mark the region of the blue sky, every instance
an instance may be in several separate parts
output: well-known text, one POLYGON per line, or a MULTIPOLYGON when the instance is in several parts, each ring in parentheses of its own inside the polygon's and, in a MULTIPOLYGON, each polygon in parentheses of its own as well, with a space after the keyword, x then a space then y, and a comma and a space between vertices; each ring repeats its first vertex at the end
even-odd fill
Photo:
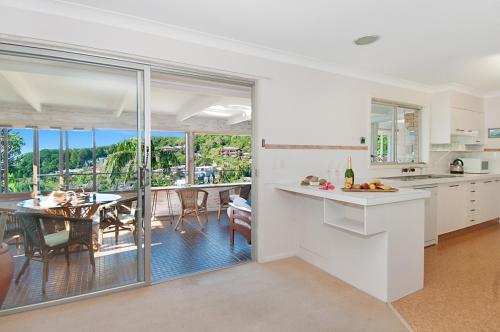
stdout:
MULTIPOLYGON (((96 129, 96 142, 97 146, 106 146, 135 136, 135 131, 96 129)), ((69 138, 70 148, 92 148, 92 135, 91 131, 69 131, 69 138)), ((59 149, 59 130, 39 130, 40 149, 59 149)), ((22 149, 22 153, 32 152, 33 142, 33 129, 13 129, 13 131, 19 133, 23 138, 25 143, 22 149)), ((184 133, 180 132, 151 132, 152 136, 161 136, 184 137, 184 133)))

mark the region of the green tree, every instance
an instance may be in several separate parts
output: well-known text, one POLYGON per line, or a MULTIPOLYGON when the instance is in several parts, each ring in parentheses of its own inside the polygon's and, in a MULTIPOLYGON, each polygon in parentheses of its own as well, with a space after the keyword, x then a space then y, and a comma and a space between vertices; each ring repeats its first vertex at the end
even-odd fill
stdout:
POLYGON ((137 141, 133 138, 118 143, 113 145, 111 149, 110 153, 107 158, 105 165, 106 170, 111 173, 111 178, 113 183, 115 183, 117 179, 121 178, 122 173, 125 173, 124 181, 127 182, 130 180, 137 167, 137 141))

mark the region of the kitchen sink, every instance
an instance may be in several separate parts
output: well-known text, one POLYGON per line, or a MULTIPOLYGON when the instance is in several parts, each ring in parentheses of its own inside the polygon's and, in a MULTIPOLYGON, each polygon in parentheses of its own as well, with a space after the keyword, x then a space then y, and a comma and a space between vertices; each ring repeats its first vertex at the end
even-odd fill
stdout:
POLYGON ((410 175, 402 176, 388 177, 384 177, 383 179, 399 181, 408 181, 423 180, 434 179, 449 178, 460 177, 463 175, 448 175, 442 174, 444 175, 436 174, 430 174, 428 175, 410 175))

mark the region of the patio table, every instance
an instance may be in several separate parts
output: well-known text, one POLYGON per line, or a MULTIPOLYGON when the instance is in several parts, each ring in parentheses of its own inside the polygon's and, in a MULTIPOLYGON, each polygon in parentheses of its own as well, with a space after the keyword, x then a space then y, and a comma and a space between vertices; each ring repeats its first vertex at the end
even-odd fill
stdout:
POLYGON ((58 212, 62 210, 65 216, 77 218, 91 219, 99 207, 101 205, 120 200, 121 196, 116 194, 98 193, 89 193, 88 199, 82 202, 71 202, 64 204, 60 204, 49 198, 49 196, 41 196, 22 201, 17 204, 18 208, 41 211, 42 210, 48 213, 62 214, 58 212))
MULTIPOLYGON (((41 196, 19 202, 17 206, 20 210, 43 211, 50 214, 57 214, 75 218, 92 219, 99 207, 101 205, 115 202, 121 199, 121 195, 103 193, 91 192, 85 201, 81 202, 72 202, 61 204, 56 202, 48 196, 41 196)), ((94 250, 99 250, 100 246, 98 233, 99 231, 99 225, 96 221, 92 228, 92 236, 94 240, 94 250)))

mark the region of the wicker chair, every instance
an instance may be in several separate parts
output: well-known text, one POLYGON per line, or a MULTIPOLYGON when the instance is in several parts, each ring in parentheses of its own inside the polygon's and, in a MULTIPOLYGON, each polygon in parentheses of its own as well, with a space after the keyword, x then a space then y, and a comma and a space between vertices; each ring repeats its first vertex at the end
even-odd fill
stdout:
POLYGON ((205 228, 199 218, 200 212, 205 214, 206 223, 208 223, 208 211, 207 206, 208 192, 199 189, 191 188, 184 188, 176 190, 181 204, 181 212, 178 220, 175 227, 176 231, 180 225, 183 225, 185 217, 189 215, 195 215, 198 222, 201 228, 205 228), (199 196, 200 192, 202 194, 202 198, 200 202, 199 196))
POLYGON ((218 217, 218 221, 220 221, 221 211, 228 208, 231 201, 231 194, 235 194, 235 195, 239 193, 239 188, 235 187, 237 188, 232 188, 220 191, 219 192, 219 198, 218 217))
POLYGON ((89 254, 90 263, 95 274, 95 264, 93 247, 92 242, 92 219, 81 219, 68 217, 57 215, 30 213, 23 213, 19 212, 15 214, 21 221, 25 236, 26 254, 24 263, 20 271, 15 280, 16 285, 28 267, 31 260, 37 260, 43 262, 42 291, 45 295, 46 284, 48 277, 49 259, 56 253, 62 249, 64 249, 66 260, 69 267, 69 246, 75 244, 81 244, 87 247, 89 254), (54 233, 46 233, 43 225, 52 222, 58 222, 62 220, 69 223, 69 229, 54 233))
POLYGON ((245 200, 249 200, 251 197, 251 184, 247 184, 249 185, 244 185, 240 186, 239 195, 241 197, 245 199, 245 200))
POLYGON ((125 199, 118 201, 118 202, 103 206, 100 211, 100 227, 101 233, 106 233, 108 228, 115 232, 115 243, 118 244, 119 234, 120 230, 127 230, 133 232, 134 241, 137 246, 137 232, 136 210, 137 206, 137 196, 132 198, 125 199))
POLYGON ((251 209, 237 205, 233 203, 229 203, 230 207, 228 211, 229 216, 230 220, 230 244, 234 246, 234 233, 237 232, 241 234, 245 238, 250 245, 251 243, 251 231, 252 227, 251 216, 251 209))
POLYGON ((23 230, 21 222, 19 218, 15 214, 15 210, 0 210, 0 214, 6 214, 7 220, 5 232, 4 237, 5 242, 8 242, 12 240, 16 240, 16 249, 20 249, 21 242, 21 238, 23 235, 23 230))

